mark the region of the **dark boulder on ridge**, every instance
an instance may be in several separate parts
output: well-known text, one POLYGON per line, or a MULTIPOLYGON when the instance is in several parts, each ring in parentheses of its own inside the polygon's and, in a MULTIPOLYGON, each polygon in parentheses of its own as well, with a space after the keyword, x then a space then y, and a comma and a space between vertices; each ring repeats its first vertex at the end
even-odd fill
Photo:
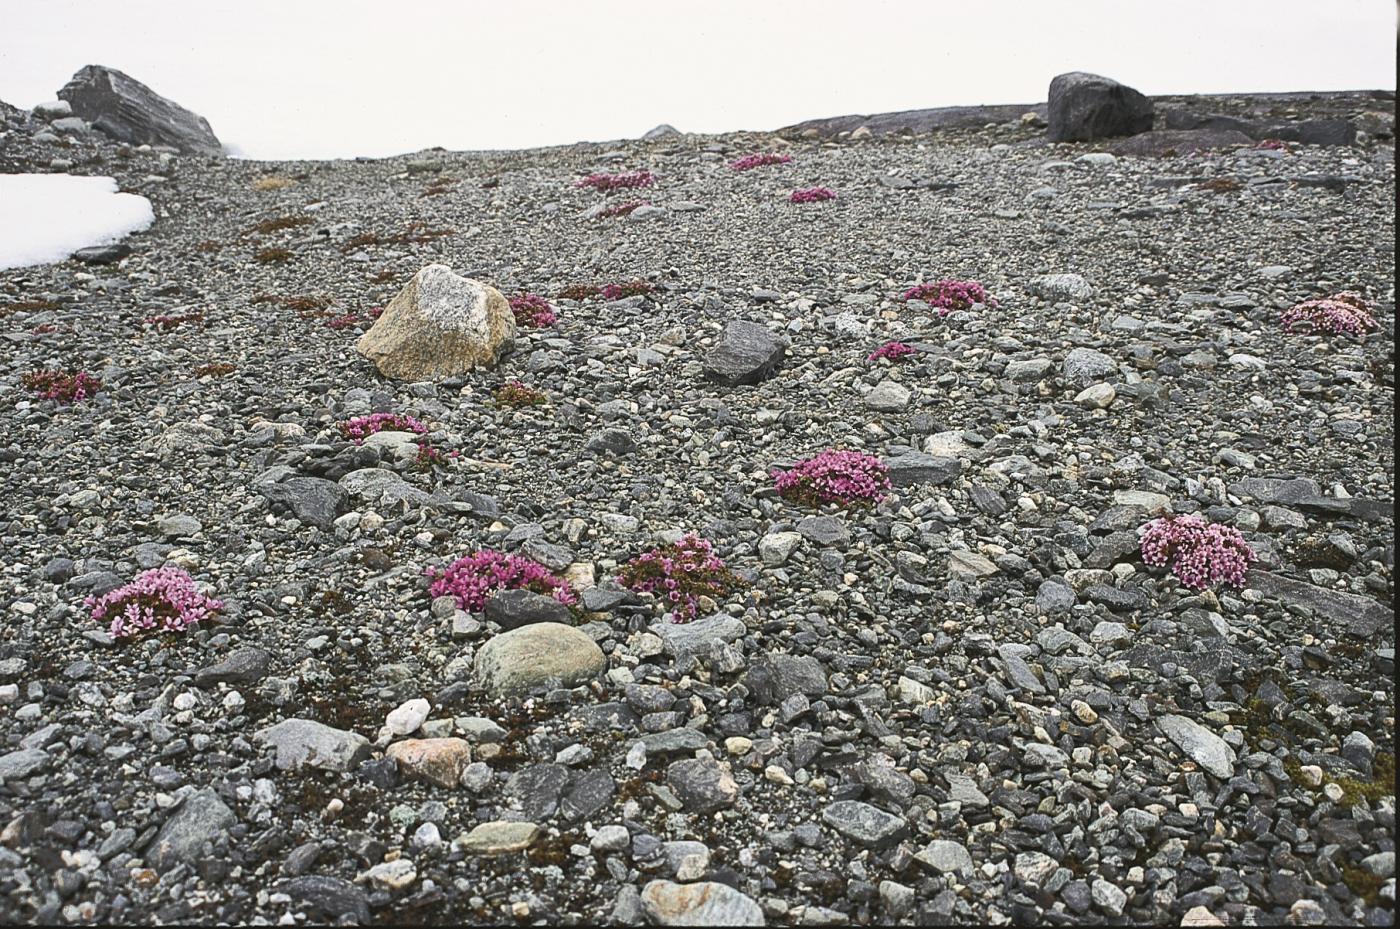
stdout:
POLYGON ((1091 141, 1103 138, 1135 135, 1153 129, 1153 102, 1138 91, 1108 78, 1083 72, 1071 72, 1054 77, 1049 87, 1047 139, 1053 142, 1091 141))
POLYGON ((75 115, 86 119, 97 129, 117 140, 134 144, 157 144, 173 146, 186 153, 222 155, 222 146, 205 119, 156 93, 150 88, 121 71, 97 65, 88 65, 81 69, 58 93, 59 98, 68 101, 75 115))

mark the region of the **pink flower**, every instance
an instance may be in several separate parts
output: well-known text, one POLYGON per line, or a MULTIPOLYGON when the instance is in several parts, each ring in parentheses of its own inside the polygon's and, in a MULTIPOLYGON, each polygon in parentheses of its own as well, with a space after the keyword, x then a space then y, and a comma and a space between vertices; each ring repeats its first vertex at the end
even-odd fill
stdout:
POLYGON ((831 502, 843 504, 872 504, 884 499, 891 487, 888 475, 888 466, 878 458, 860 452, 829 449, 798 463, 786 471, 776 474, 775 485, 781 497, 813 505, 831 502))
POLYGON ((1359 338, 1368 330, 1377 328, 1372 306, 1361 294, 1348 291, 1324 298, 1311 299, 1298 304, 1283 313, 1281 320, 1284 327, 1293 332, 1300 326, 1317 333, 1348 334, 1359 338))
POLYGON ((722 560, 715 554, 709 541, 694 534, 688 534, 676 542, 653 549, 638 556, 623 566, 617 578, 620 583, 632 590, 661 596, 672 605, 672 622, 689 622, 695 616, 701 595, 716 598, 727 596, 732 588, 743 582, 726 568, 722 560))
POLYGON ((490 594, 498 590, 526 589, 549 596, 566 605, 575 605, 578 601, 577 595, 566 581, 554 576, 542 565, 523 557, 490 550, 482 550, 458 559, 443 569, 429 568, 425 573, 430 580, 429 592, 433 597, 452 596, 460 609, 472 612, 482 611, 490 594))
POLYGON ((357 444, 372 435, 382 431, 401 431, 422 434, 428 432, 428 427, 420 421, 410 416, 396 413, 375 413, 364 416, 355 417, 338 424, 338 429, 344 438, 352 440, 357 444))
POLYGON ((650 201, 642 200, 637 200, 605 208, 601 210, 596 214, 598 218, 607 218, 630 215, 634 211, 643 206, 651 206, 650 201))
POLYGON ((163 567, 142 572, 133 581, 106 594, 100 598, 88 597, 83 603, 91 609, 92 619, 99 621, 110 620, 109 633, 115 639, 129 638, 145 631, 182 631, 208 618, 223 607, 223 603, 201 594, 189 574, 179 568, 163 567))
POLYGON ((817 186, 795 190, 790 194, 789 201, 793 203, 804 203, 824 201, 836 198, 836 193, 828 187, 817 186))
POLYGON ((892 362, 896 362, 905 357, 915 353, 915 349, 907 344, 895 341, 884 344, 868 355, 867 361, 876 361, 883 358, 888 359, 892 362))
POLYGON ((1139 529, 1141 554, 1144 564, 1156 567, 1170 566, 1170 570, 1187 588, 1202 590, 1222 580, 1236 587, 1244 587, 1246 569, 1258 558, 1237 529, 1219 524, 1207 524, 1200 516, 1187 515, 1176 517, 1161 517, 1146 524, 1139 529))
POLYGON ((733 160, 730 164, 731 169, 735 171, 746 171, 757 167, 792 162, 792 156, 784 154, 755 153, 733 160))
POLYGON ((643 170, 630 173, 620 174, 594 173, 578 181, 576 186, 585 186, 604 191, 609 191, 617 189, 650 187, 655 183, 655 176, 649 171, 643 170))
POLYGON ((95 394, 101 387, 101 380, 82 370, 73 374, 55 370, 40 370, 26 375, 21 379, 24 385, 43 399, 55 400, 62 404, 70 403, 85 399, 95 394))
POLYGON ((533 293, 528 293, 508 300, 518 326, 533 328, 540 328, 552 325, 557 321, 557 316, 552 307, 545 298, 533 293))
POLYGON ((939 310, 939 315, 944 316, 954 310, 966 310, 974 304, 982 304, 990 308, 995 308, 999 305, 996 299, 988 294, 980 282, 972 280, 957 280, 945 279, 934 282, 916 285, 907 290, 903 295, 904 300, 920 300, 939 310))

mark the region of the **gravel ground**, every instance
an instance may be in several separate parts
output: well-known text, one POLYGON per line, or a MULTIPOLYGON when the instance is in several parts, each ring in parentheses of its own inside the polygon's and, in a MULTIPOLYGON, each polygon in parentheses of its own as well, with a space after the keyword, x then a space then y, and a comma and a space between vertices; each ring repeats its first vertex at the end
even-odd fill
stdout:
POLYGON ((735 134, 501 153, 430 152, 371 161, 258 163, 135 150, 83 134, 45 139, 39 122, 11 113, 0 170, 109 174, 154 202, 157 220, 119 264, 64 263, 0 272, 0 735, 0 919, 6 922, 575 924, 766 919, 770 925, 913 923, 1392 924, 1394 907, 1394 147, 1388 139, 1359 146, 1080 160, 1109 146, 1049 145, 1020 123, 840 144, 735 134), (481 547, 523 552, 602 583, 577 621, 607 662, 586 684, 522 700, 493 697, 472 667, 499 623, 431 601, 422 572, 481 547), (355 339, 419 268, 436 261, 513 294, 550 296, 558 325, 523 332, 500 367, 434 385, 389 382, 352 350, 355 339), (607 583, 625 560, 686 530, 702 533, 749 585, 684 627, 607 583), (1168 509, 1235 525, 1261 556, 1244 589, 1194 593, 1138 558, 1134 529, 1168 509), (113 644, 82 602, 162 563, 183 567, 227 605, 217 622, 187 633, 113 644), (834 446, 909 464, 914 451, 955 458, 871 508, 803 507, 775 496, 770 470, 834 446), (716 387, 702 362, 728 320, 759 322, 791 342, 781 368, 757 386, 716 387), (1300 298, 1358 289, 1376 301, 1381 328, 1361 341, 1285 333, 1277 316, 1300 298), (335 424, 373 410, 422 418, 436 446, 461 453, 438 472, 415 472, 392 445, 350 445, 335 424), (915 283, 944 277, 982 280, 1000 305, 941 318, 898 296, 915 283), (59 407, 24 390, 22 375, 49 366, 91 371, 105 386, 94 399, 59 407), (444 787, 391 754, 404 734, 453 740, 444 787), (264 492, 378 466, 383 481, 341 500, 264 492), (587 172, 652 170, 654 188, 608 194, 573 186, 587 172), (555 299, 564 286, 639 280, 655 293, 616 301, 555 299), (293 719, 320 722, 321 755, 307 761, 270 726, 293 719), (545 406, 505 410, 491 394, 512 379, 546 392, 545 406), (793 161, 736 174, 728 159, 780 147, 793 161), (904 364, 867 363, 868 352, 894 338, 920 349, 904 364), (636 198, 660 208, 601 220, 593 211, 636 198), (832 187, 836 200, 794 206, 792 189, 832 187), (169 329, 144 320, 199 315, 169 329))

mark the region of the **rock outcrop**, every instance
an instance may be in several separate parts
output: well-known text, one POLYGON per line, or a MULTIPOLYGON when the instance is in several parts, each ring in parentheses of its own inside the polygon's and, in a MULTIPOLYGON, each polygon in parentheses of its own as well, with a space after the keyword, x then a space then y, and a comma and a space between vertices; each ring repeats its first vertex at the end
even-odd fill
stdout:
POLYGON ((70 104, 73 114, 89 121, 93 127, 117 140, 134 144, 169 145, 191 154, 222 155, 222 145, 204 118, 159 95, 144 84, 120 71, 98 65, 88 65, 81 69, 58 93, 58 97, 70 104))

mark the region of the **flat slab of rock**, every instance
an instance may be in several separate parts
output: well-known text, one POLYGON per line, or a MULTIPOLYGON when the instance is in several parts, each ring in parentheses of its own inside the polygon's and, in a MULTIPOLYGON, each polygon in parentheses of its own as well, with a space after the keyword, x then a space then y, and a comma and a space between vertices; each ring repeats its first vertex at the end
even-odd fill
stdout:
POLYGON ((642 890, 641 899, 646 915, 652 923, 663 926, 766 926, 763 910, 755 900, 727 885, 716 882, 702 882, 682 884, 666 880, 656 880, 648 883, 642 890))
POLYGON ((948 840, 934 840, 914 856, 916 861, 940 874, 955 873, 965 877, 971 876, 974 869, 974 862, 968 850, 960 843, 948 840))
POLYGON ((494 287, 456 274, 444 265, 434 264, 423 267, 389 304, 371 328, 356 341, 356 350, 374 363, 382 375, 409 381, 438 380, 463 374, 478 367, 491 367, 513 347, 517 327, 508 302, 494 287))
POLYGON ((1047 140, 1054 142, 1086 141, 1119 136, 1129 136, 1152 130, 1154 106, 1151 100, 1139 92, 1109 78, 1084 72, 1071 72, 1055 76, 1049 87, 1047 110, 1047 140))
POLYGON ((273 746, 276 751, 275 762, 280 770, 297 770, 305 765, 338 772, 348 771, 369 756, 371 748, 368 740, 356 733, 334 728, 312 720, 294 718, 285 720, 257 732, 253 738, 261 744, 273 746))
POLYGON ((1081 275, 1069 273, 1041 275, 1030 282, 1030 291, 1044 299, 1054 302, 1085 301, 1094 295, 1094 289, 1081 275))
POLYGON ((961 460, 955 457, 945 457, 932 455, 922 452, 910 452, 887 460, 890 482, 897 487, 907 487, 922 484, 941 484, 950 481, 961 473, 963 467, 961 460))
POLYGON ((1344 624, 1348 632, 1365 637, 1372 636, 1385 629, 1394 628, 1394 611, 1378 601, 1367 597, 1323 588, 1258 569, 1251 569, 1246 575, 1246 585, 1270 596, 1275 596, 1286 602, 1306 606, 1337 622, 1344 624))
POLYGON ((77 72, 58 93, 59 98, 68 102, 73 113, 89 121, 93 127, 118 140, 133 144, 170 145, 186 153, 222 155, 222 145, 205 119, 156 93, 149 87, 120 71, 98 65, 88 65, 77 72))
POLYGON ((1248 135, 1233 129, 1194 129, 1190 130, 1160 130, 1142 133, 1115 145, 1112 150, 1113 154, 1121 156, 1157 157, 1186 155, 1196 152, 1242 145, 1251 145, 1253 141, 1248 135))
POLYGON ((273 887, 274 892, 286 894, 297 908, 310 911, 308 915, 334 921, 345 915, 352 915, 358 924, 367 924, 370 919, 367 894, 365 890, 342 878, 322 875, 304 875, 280 882, 273 887))
POLYGON ((540 827, 531 822, 495 821, 480 824, 464 835, 454 840, 453 845, 463 850, 466 854, 476 856, 496 856, 520 852, 529 848, 541 833, 540 827))
POLYGON ((1211 774, 1223 780, 1234 776, 1236 756, 1233 749, 1221 738, 1202 726, 1181 715, 1169 714, 1157 719, 1158 728, 1202 768, 1211 774))
POLYGON ((725 386, 754 385, 769 377, 781 363, 787 346, 787 340, 773 334, 765 326, 742 320, 730 320, 725 326, 716 345, 710 350, 704 361, 704 373, 707 378, 725 386))
POLYGON ((258 682, 266 675, 270 662, 270 655, 266 650, 251 646, 244 646, 229 652, 222 661, 197 671, 194 677, 194 683, 200 687, 211 687, 220 683, 250 684, 258 682))
POLYGON ((908 833, 907 823, 901 818, 862 801, 844 800, 832 803, 823 810, 822 821, 852 841, 860 845, 880 849, 888 847, 898 842, 908 833))
POLYGON ((748 629, 741 619, 721 613, 684 623, 656 622, 649 627, 651 631, 661 638, 666 652, 677 659, 690 654, 707 655, 716 644, 731 642, 743 637, 748 629))
POLYGON ((504 630, 511 630, 527 625, 544 622, 571 625, 573 620, 568 606, 549 596, 528 590, 518 589, 497 591, 487 599, 483 613, 487 620, 495 622, 504 630))
POLYGON ((519 696, 560 687, 573 687, 591 680, 606 669, 607 661, 598 645, 585 633, 574 627, 552 622, 530 624, 498 635, 489 640, 477 653, 474 664, 477 680, 494 696, 519 696))
POLYGON ((157 871, 165 871, 181 863, 194 863, 200 855, 206 842, 217 841, 238 818, 210 787, 190 793, 163 825, 146 851, 146 857, 157 871))

